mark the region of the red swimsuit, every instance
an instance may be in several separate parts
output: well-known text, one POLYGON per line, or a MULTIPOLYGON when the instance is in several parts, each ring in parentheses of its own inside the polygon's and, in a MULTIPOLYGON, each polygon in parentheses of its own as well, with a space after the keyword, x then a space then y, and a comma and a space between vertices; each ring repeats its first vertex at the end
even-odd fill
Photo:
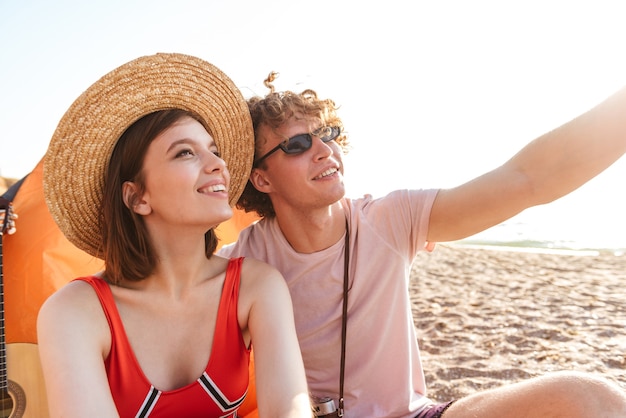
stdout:
POLYGON ((121 417, 151 418, 166 417, 235 417, 247 393, 249 376, 249 359, 250 353, 243 340, 237 317, 237 306, 242 258, 236 258, 229 261, 219 307, 211 355, 204 373, 194 382, 179 389, 168 391, 161 391, 151 385, 143 373, 135 357, 126 335, 121 319, 108 284, 103 280, 94 276, 78 278, 92 285, 99 298, 110 327, 112 340, 110 353, 105 363, 109 383, 114 401, 121 417))

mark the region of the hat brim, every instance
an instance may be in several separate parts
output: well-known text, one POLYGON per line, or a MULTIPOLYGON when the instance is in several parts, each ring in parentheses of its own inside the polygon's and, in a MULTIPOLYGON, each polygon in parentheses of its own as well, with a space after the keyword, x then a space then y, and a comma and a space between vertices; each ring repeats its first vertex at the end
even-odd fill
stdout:
POLYGON ((243 191, 251 170, 254 152, 254 137, 251 119, 245 99, 230 78, 215 66, 199 58, 187 55, 159 53, 151 56, 140 57, 117 68, 104 76, 78 97, 63 116, 52 138, 44 159, 44 194, 51 215, 69 241, 91 255, 102 258, 99 225, 99 213, 102 202, 105 175, 115 144, 128 127, 142 117, 156 111, 175 108, 194 112, 204 120, 230 172, 229 202, 233 207, 243 191))

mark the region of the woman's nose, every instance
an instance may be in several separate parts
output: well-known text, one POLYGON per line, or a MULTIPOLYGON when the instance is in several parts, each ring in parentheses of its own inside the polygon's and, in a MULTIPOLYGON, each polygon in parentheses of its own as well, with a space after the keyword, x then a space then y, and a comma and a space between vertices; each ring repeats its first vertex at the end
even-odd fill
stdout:
POLYGON ((205 171, 210 172, 220 170, 218 171, 223 171, 226 167, 226 162, 222 158, 211 152, 206 155, 204 163, 205 171))

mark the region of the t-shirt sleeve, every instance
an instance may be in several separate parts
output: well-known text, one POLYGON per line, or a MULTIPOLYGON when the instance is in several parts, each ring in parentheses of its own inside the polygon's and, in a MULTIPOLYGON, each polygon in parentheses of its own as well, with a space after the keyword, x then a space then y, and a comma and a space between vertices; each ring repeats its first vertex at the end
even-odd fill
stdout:
POLYGON ((362 208, 371 227, 377 230, 382 241, 381 245, 389 245, 411 259, 421 250, 432 250, 434 244, 426 241, 431 211, 438 189, 424 189, 412 190, 405 189, 394 191, 383 197, 366 202, 362 208))

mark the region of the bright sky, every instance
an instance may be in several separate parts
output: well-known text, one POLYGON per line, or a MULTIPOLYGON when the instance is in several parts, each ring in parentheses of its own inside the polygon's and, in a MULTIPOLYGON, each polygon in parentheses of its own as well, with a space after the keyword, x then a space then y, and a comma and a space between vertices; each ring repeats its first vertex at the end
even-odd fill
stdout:
MULTIPOLYGON (((261 82, 272 69, 281 73, 276 83, 278 89, 314 89, 337 102, 354 147, 346 162, 349 195, 376 194, 402 187, 443 187, 457 185, 502 163, 530 140, 583 112, 626 83, 626 27, 623 23, 622 1, 595 0, 502 2, 481 0, 352 2, 337 0, 298 1, 294 0, 176 0, 94 0, 88 1, 0 0, 0 38, 2 42, 2 64, 0 68, 0 175, 21 178, 38 163, 62 114, 82 91, 108 71, 136 57, 157 52, 180 52, 200 56, 226 71, 247 96, 267 93, 261 82)), ((626 157, 578 191, 562 200, 576 225, 587 213, 618 219, 626 212, 622 183, 626 176, 626 157), (576 208, 593 203, 585 212, 576 208)))

